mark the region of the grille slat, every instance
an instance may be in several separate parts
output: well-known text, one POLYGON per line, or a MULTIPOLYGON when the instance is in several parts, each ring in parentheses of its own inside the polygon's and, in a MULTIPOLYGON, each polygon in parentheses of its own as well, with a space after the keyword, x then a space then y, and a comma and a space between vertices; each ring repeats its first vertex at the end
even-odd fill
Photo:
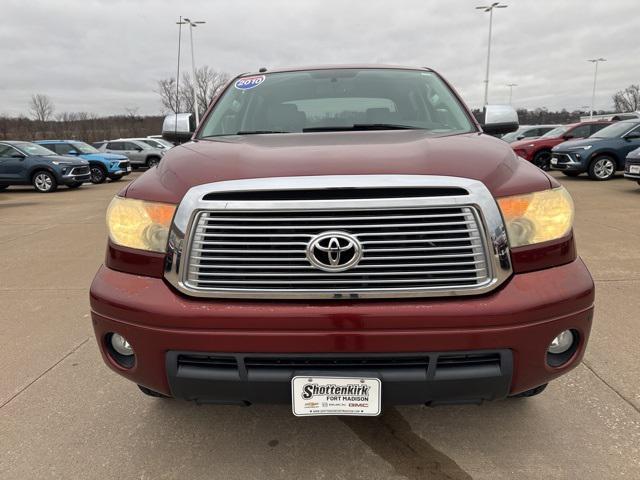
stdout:
POLYGON ((406 206, 367 211, 360 209, 328 210, 284 210, 280 211, 251 209, 240 211, 219 210, 202 212, 197 215, 190 240, 184 284, 189 288, 205 291, 268 292, 326 292, 342 295, 354 291, 411 289, 440 290, 471 289, 487 284, 491 279, 482 236, 482 227, 473 208, 465 206, 411 208, 406 206), (306 249, 309 242, 317 235, 333 230, 345 232, 358 239, 362 247, 362 257, 357 265, 344 272, 327 272, 314 267, 307 258, 306 249))

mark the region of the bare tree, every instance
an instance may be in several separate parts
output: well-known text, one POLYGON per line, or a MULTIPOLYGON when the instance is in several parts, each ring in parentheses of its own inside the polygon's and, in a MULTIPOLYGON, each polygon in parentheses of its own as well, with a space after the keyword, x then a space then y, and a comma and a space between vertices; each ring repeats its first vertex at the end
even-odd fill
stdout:
POLYGON ((200 115, 203 115, 211 102, 229 80, 229 75, 223 72, 217 72, 206 65, 196 70, 196 87, 198 107, 200 115))
POLYGON ((640 85, 632 84, 624 90, 618 91, 613 97, 614 107, 616 112, 634 112, 640 110, 640 85))
POLYGON ((161 103, 165 111, 176 113, 181 112, 190 112, 194 110, 194 88, 196 93, 195 97, 197 98, 199 113, 203 114, 213 99, 227 82, 230 76, 223 72, 217 72, 208 66, 204 66, 196 70, 196 78, 194 82, 188 73, 183 74, 180 84, 179 92, 176 91, 176 82, 175 78, 170 78, 158 81, 158 88, 156 91, 160 97, 161 103))
POLYGON ((34 119, 43 122, 48 121, 52 117, 54 110, 54 105, 50 97, 46 95, 42 94, 33 94, 31 98, 29 106, 30 113, 31 113, 34 119))
POLYGON ((175 78, 169 78, 162 80, 158 81, 158 88, 156 91, 160 97, 161 104, 164 110, 169 112, 178 113, 178 105, 176 93, 176 82, 175 78))

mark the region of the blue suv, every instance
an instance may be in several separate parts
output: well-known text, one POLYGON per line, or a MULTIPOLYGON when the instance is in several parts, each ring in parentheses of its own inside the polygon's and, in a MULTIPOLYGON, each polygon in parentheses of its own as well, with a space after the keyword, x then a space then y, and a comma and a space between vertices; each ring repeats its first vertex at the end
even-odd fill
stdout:
POLYGON ((551 168, 555 170, 560 170, 567 176, 577 176, 584 172, 588 173, 589 177, 596 180, 607 180, 613 177, 616 171, 625 170, 625 159, 630 152, 640 147, 640 120, 636 119, 616 122, 602 129, 585 139, 563 142, 552 149, 551 168))
POLYGON ((67 185, 70 189, 79 187, 85 182, 90 181, 90 171, 88 162, 74 157, 61 156, 39 145, 30 142, 12 141, 0 141, 0 191, 12 185, 33 185, 38 192, 47 193, 55 191, 60 184, 67 185))
POLYGON ((76 156, 88 161, 90 165, 91 175, 91 182, 95 184, 103 183, 108 178, 115 182, 132 172, 129 160, 126 156, 117 154, 105 153, 100 151, 84 142, 72 140, 41 140, 35 142, 60 155, 72 156, 76 156))

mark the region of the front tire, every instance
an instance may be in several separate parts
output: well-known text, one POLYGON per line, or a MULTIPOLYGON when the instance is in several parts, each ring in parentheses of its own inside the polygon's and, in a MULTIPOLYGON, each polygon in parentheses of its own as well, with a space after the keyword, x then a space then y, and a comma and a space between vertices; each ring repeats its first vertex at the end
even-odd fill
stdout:
POLYGON ((543 150, 536 153, 533 158, 532 163, 540 168, 545 171, 549 171, 550 169, 551 152, 547 150, 543 150))
POLYGON ((47 171, 42 170, 35 173, 32 179, 32 183, 35 189, 40 193, 50 193, 56 191, 58 184, 56 179, 54 175, 47 171))
POLYGON ((544 391, 548 385, 549 384, 544 384, 539 386, 515 395, 510 396, 510 398, 527 398, 532 397, 538 395, 544 391))
POLYGON ((95 184, 99 184, 104 183, 107 177, 107 173, 104 167, 97 165, 93 165, 90 167, 91 179, 91 183, 95 184))
POLYGON ((151 157, 147 159, 146 164, 148 168, 156 167, 160 162, 160 158, 156 157, 151 157))
POLYGON ((601 181, 609 180, 615 175, 616 169, 616 162, 614 158, 604 155, 606 156, 600 156, 596 158, 590 163, 588 173, 590 178, 594 180, 601 181))

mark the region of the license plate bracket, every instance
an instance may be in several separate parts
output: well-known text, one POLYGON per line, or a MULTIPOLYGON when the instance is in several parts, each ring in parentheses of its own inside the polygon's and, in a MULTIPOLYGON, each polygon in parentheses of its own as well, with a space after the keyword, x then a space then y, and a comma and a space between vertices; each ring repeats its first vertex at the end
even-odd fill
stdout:
POLYGON ((296 376, 291 380, 292 402, 292 408, 294 416, 324 416, 335 415, 358 416, 378 416, 381 412, 382 385, 379 378, 365 377, 344 377, 312 376, 296 376))

